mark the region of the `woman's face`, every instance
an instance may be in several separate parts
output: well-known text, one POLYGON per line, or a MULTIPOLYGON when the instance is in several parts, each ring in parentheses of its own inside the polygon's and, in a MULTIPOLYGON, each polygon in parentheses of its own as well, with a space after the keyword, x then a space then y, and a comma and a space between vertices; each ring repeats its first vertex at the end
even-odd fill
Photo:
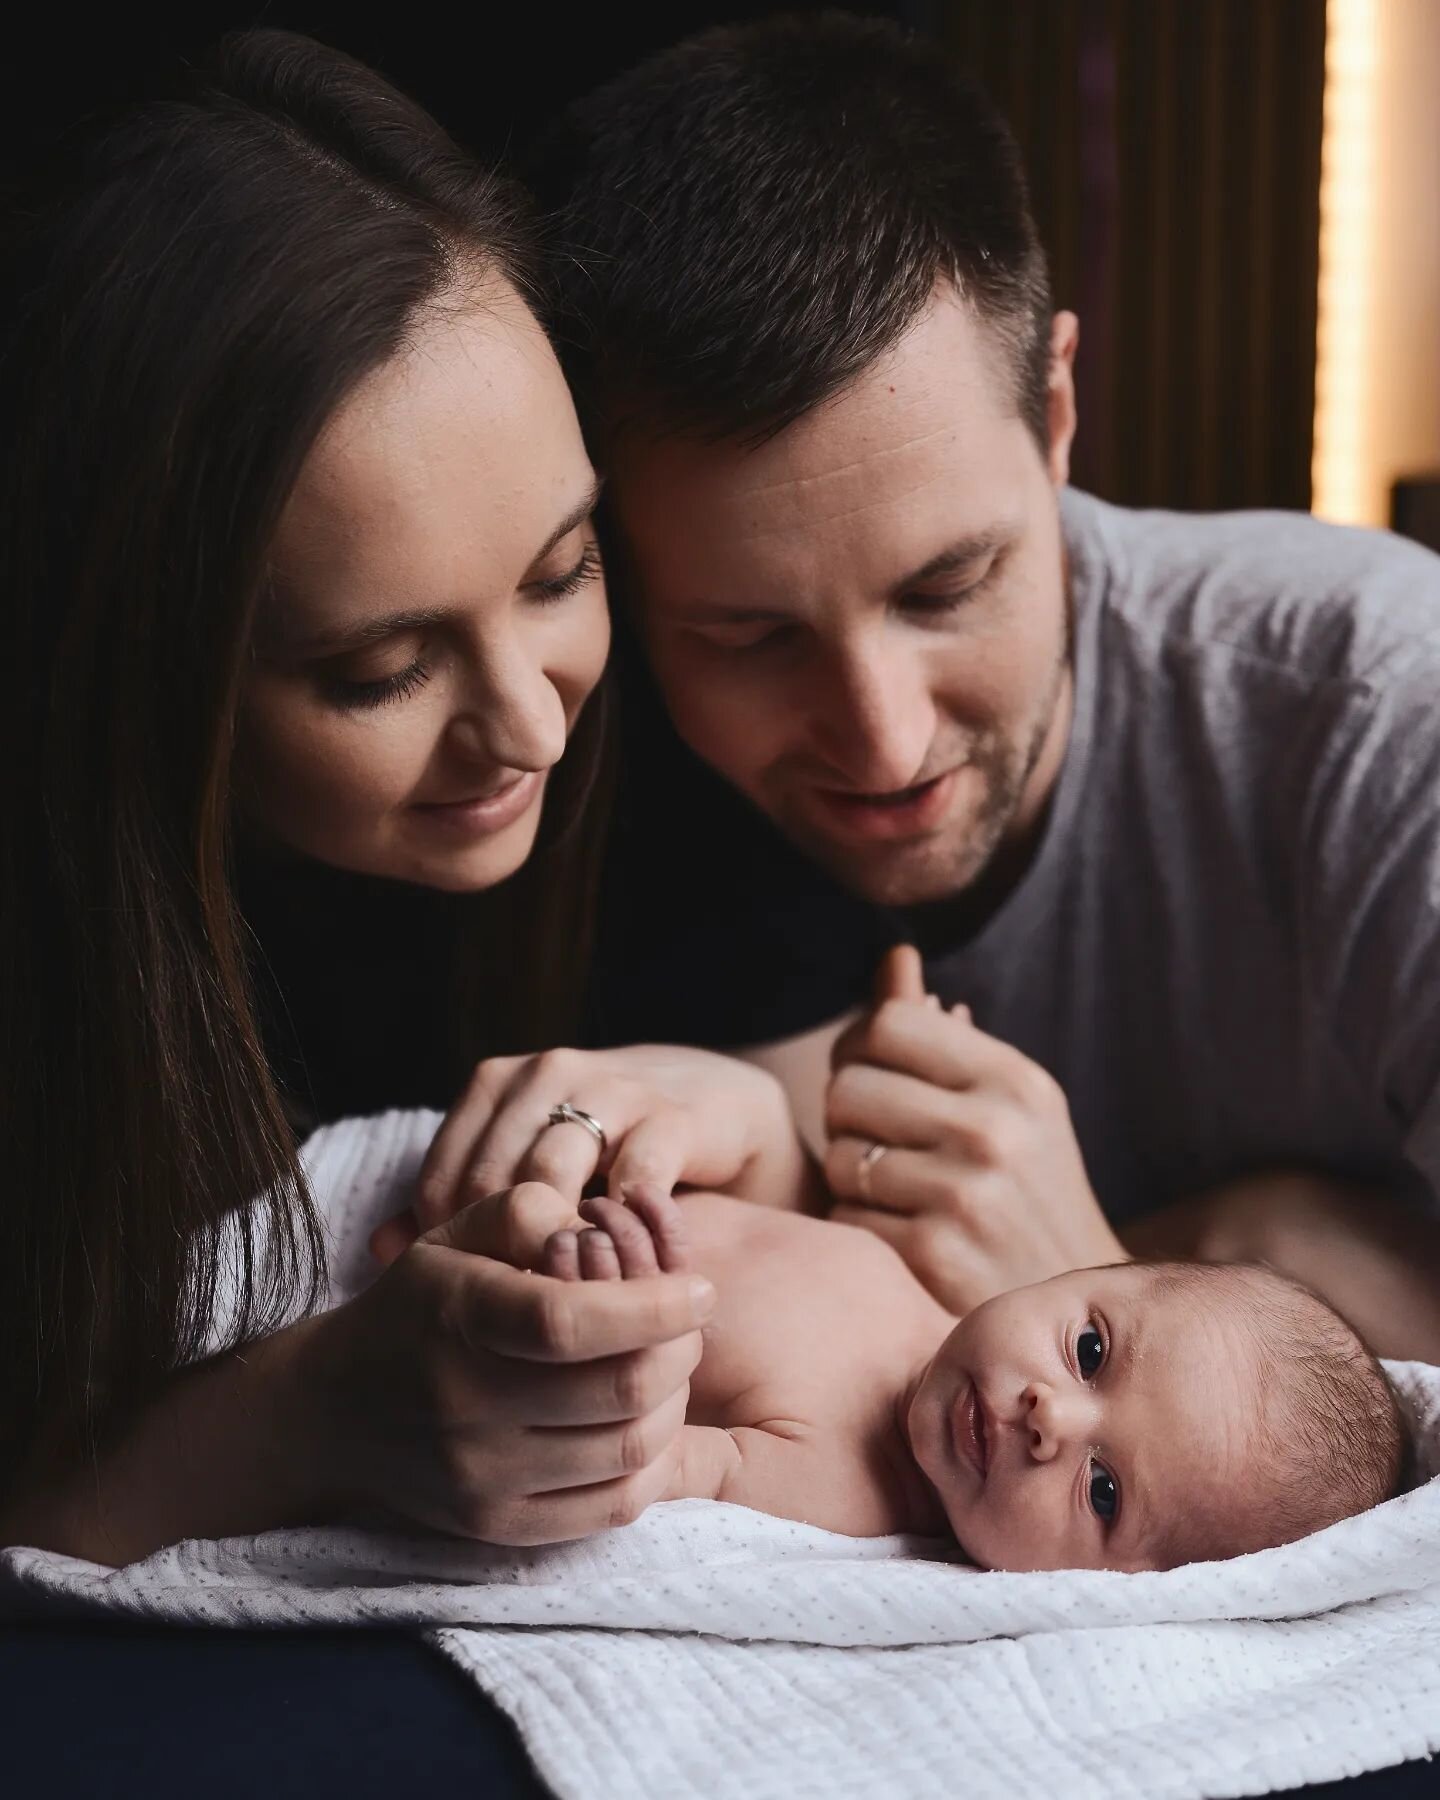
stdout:
POLYGON ((437 310, 417 328, 406 348, 364 380, 330 420, 303 468, 272 545, 270 594, 261 613, 243 701, 238 781, 246 816, 269 840, 342 869, 458 892, 489 888, 522 866, 535 840, 547 779, 604 664, 610 639, 603 581, 591 521, 596 483, 565 382, 541 329, 513 291, 496 284, 464 309, 437 310))

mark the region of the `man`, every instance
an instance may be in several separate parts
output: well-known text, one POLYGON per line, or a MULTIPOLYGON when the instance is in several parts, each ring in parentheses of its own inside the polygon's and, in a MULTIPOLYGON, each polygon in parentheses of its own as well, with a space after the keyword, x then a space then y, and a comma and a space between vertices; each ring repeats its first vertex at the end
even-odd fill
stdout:
POLYGON ((628 766, 591 1011, 594 1040, 767 1044, 814 1139, 825 1105, 831 1187, 953 1304, 1119 1247, 1100 1209, 1135 1248, 1270 1257, 1323 1289, 1384 1352, 1440 1355, 1440 1015, 1440 560, 1398 540, 1272 513, 1203 518, 1124 512, 1067 490, 1077 320, 1052 310, 1015 147, 988 105, 930 49, 877 22, 833 15, 706 34, 630 72, 580 106, 539 179, 573 253, 568 292, 575 378, 609 476, 613 566, 680 746, 629 681, 628 766), (924 951, 924 975, 895 959, 884 1004, 835 1037, 885 948, 906 939, 924 951))

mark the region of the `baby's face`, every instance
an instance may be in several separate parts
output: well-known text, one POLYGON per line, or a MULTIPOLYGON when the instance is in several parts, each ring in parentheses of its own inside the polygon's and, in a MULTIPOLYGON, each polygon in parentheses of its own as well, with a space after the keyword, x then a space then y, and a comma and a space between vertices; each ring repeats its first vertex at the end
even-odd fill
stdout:
POLYGON ((1164 1541, 1179 1526, 1208 1518, 1213 1540, 1224 1543, 1226 1517, 1242 1513, 1254 1426, 1261 1413, 1261 1372, 1253 1342, 1219 1284, 1204 1304, 1189 1294, 1157 1292, 1149 1269, 1123 1266, 1074 1272, 996 1297, 969 1313, 943 1343, 915 1391, 906 1419, 912 1450, 943 1505, 963 1551, 981 1567, 1023 1570, 1089 1567, 1134 1570, 1165 1566, 1164 1541))

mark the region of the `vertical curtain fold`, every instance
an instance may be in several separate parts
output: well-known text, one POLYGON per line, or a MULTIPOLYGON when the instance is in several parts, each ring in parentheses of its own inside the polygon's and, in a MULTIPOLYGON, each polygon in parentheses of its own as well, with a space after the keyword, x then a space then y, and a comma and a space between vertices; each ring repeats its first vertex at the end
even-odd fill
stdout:
POLYGON ((1075 455, 1076 482, 1120 503, 1202 509, 1258 505, 1307 508, 1310 496, 1325 12, 1318 0, 940 0, 934 26, 942 42, 985 86, 1012 124, 1026 159, 1037 219, 1050 257, 1056 302, 1081 312, 1081 428, 1075 455))

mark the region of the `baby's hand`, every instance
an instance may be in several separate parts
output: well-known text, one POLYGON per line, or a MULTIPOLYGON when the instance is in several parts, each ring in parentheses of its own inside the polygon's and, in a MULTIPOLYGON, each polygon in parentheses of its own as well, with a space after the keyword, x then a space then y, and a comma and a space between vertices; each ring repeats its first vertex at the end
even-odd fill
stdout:
POLYGON ((689 1266, 688 1246, 680 1203, 668 1192, 654 1190, 631 1194, 627 1203, 602 1196, 581 1201, 578 1211, 587 1224, 586 1230, 558 1229, 547 1239, 538 1272, 564 1280, 607 1280, 626 1279, 686 1271, 689 1266))

